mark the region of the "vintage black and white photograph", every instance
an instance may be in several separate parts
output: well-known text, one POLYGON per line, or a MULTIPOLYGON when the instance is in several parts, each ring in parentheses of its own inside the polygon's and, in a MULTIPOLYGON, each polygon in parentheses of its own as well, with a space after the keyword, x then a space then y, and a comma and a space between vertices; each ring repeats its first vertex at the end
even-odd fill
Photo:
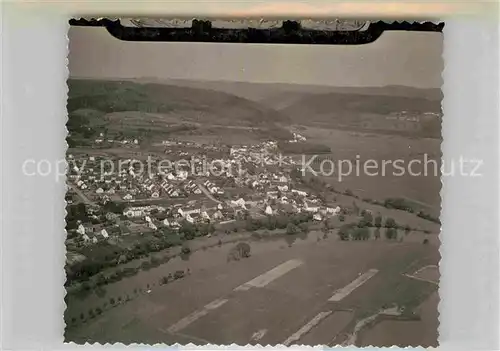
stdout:
POLYGON ((105 28, 72 26, 69 31, 67 148, 65 341, 79 343, 256 345, 395 346, 438 346, 441 175, 463 171, 463 163, 441 162, 443 38, 440 32, 387 31, 372 43, 357 45, 331 45, 137 42, 116 39, 105 28))

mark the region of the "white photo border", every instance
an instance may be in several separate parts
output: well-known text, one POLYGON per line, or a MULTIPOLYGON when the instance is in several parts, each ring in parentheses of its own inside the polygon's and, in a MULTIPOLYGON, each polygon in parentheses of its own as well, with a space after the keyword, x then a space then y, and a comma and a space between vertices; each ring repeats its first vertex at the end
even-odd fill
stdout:
MULTIPOLYGON (((26 159, 58 160, 65 158, 66 146, 67 46, 68 16, 4 3, 0 6, 1 34, 0 170, 0 196, 1 200, 0 229, 0 349, 9 350, 75 349, 84 347, 105 348, 99 345, 63 344, 64 322, 65 203, 65 178, 23 176, 22 165, 26 159)), ((499 115, 499 24, 497 20, 444 18, 444 107, 442 152, 444 159, 470 158, 483 160, 483 175, 479 177, 448 177, 443 179, 441 220, 442 224, 440 303, 440 349, 461 350, 499 350, 499 279, 500 275, 499 244, 499 159, 500 120, 499 115)), ((201 349, 196 347, 157 345, 158 348, 201 349)), ((124 344, 114 344, 114 348, 125 349, 124 344)), ((132 348, 152 348, 132 344, 132 348)))

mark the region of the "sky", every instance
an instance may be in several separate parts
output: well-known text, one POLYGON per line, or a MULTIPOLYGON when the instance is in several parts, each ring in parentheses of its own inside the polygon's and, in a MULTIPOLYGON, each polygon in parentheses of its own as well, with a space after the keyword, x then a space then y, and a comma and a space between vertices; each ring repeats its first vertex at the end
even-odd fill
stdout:
POLYGON ((262 83, 286 83, 337 86, 373 86, 400 85, 423 88, 439 88, 442 84, 441 73, 444 65, 442 57, 443 37, 442 33, 410 32, 386 32, 373 43, 353 46, 275 45, 220 43, 193 43, 127 42, 114 38, 102 27, 71 27, 69 31, 69 69, 71 77, 100 78, 130 78, 153 77, 162 79, 215 80, 255 82, 262 83))

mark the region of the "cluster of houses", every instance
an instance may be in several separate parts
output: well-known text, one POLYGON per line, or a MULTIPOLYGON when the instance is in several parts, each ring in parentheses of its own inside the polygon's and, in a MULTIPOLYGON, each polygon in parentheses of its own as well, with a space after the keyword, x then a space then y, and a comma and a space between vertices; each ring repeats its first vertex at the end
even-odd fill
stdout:
MULTIPOLYGON (((68 177, 79 189, 85 191, 90 198, 95 198, 102 203, 106 203, 115 194, 125 201, 132 201, 148 198, 175 198, 184 197, 194 194, 199 195, 202 191, 193 180, 187 179, 194 170, 196 176, 211 178, 204 181, 203 185, 211 194, 224 195, 223 187, 214 184, 213 179, 234 179, 240 185, 262 188, 274 181, 270 174, 262 173, 257 177, 249 174, 240 168, 243 162, 252 163, 258 167, 264 165, 290 165, 295 164, 290 157, 278 156, 274 152, 278 146, 276 141, 268 141, 257 145, 232 147, 229 153, 229 158, 218 159, 211 162, 211 167, 218 167, 217 172, 208 172, 205 160, 198 160, 191 165, 186 164, 170 170, 161 169, 149 170, 151 174, 146 174, 140 163, 131 159, 119 161, 118 167, 103 170, 102 167, 108 165, 109 160, 99 157, 92 156, 81 161, 80 167, 73 162, 68 177)), ((68 155, 69 160, 74 160, 73 155, 68 155)), ((188 146, 191 143, 182 143, 188 146)))
POLYGON ((96 231, 94 227, 85 227, 80 221, 76 230, 76 233, 80 235, 85 243, 94 243, 94 244, 99 242, 99 237, 103 240, 107 240, 109 237, 108 231, 104 228, 97 230, 96 231))
MULTIPOLYGON (((262 198, 255 200, 246 200, 241 197, 235 200, 228 200, 212 207, 202 206, 193 201, 187 204, 177 204, 166 208, 162 206, 153 205, 135 206, 128 207, 122 212, 128 222, 141 227, 141 232, 154 232, 166 227, 175 231, 180 228, 183 222, 194 224, 221 224, 233 222, 237 219, 243 219, 249 216, 253 217, 274 216, 284 213, 288 214, 295 213, 311 213, 314 221, 321 221, 329 217, 338 215, 341 211, 341 207, 330 207, 323 205, 318 198, 303 191, 295 189, 272 190, 264 193, 262 198)), ((98 226, 86 227, 80 223, 76 231, 83 239, 86 244, 93 244, 108 239, 110 235, 124 235, 124 230, 112 230, 119 227, 119 224, 113 224, 111 228, 102 228, 98 226)), ((116 223, 116 214, 107 213, 115 218, 108 218, 116 223)))
POLYGON ((99 195, 106 193, 111 195, 118 191, 126 191, 128 188, 128 179, 129 175, 132 171, 129 169, 122 169, 118 172, 109 172, 101 169, 101 165, 106 164, 107 160, 101 157, 90 156, 90 157, 78 160, 82 162, 77 163, 73 155, 69 154, 68 158, 70 161, 70 168, 68 174, 68 180, 74 183, 76 187, 82 190, 92 190, 99 195))
MULTIPOLYGON (((229 156, 216 160, 220 169, 218 174, 207 173, 203 164, 195 163, 198 179, 191 178, 192 164, 182 168, 162 170, 156 169, 149 174, 138 168, 139 164, 130 159, 121 161, 119 169, 115 172, 102 172, 99 165, 106 159, 99 157, 89 157, 81 168, 74 164, 69 173, 68 177, 77 187, 90 197, 97 198, 99 203, 105 203, 113 198, 133 202, 140 199, 175 198, 193 195, 200 195, 208 192, 221 200, 219 196, 231 191, 227 188, 228 181, 237 188, 253 189, 246 195, 240 193, 232 198, 217 202, 211 207, 201 205, 198 198, 194 197, 189 203, 172 205, 167 208, 155 205, 131 206, 124 209, 122 216, 111 213, 106 213, 107 227, 100 225, 86 226, 79 222, 76 232, 86 244, 93 244, 116 235, 123 235, 132 231, 122 227, 127 226, 134 228, 133 232, 154 232, 166 228, 177 230, 181 227, 183 222, 198 224, 204 223, 219 224, 229 223, 241 218, 269 216, 279 215, 283 213, 311 213, 315 221, 321 221, 328 217, 339 215, 341 208, 324 206, 317 197, 303 190, 295 188, 289 173, 282 170, 276 169, 275 165, 283 166, 296 164, 291 158, 277 155, 277 141, 268 141, 256 145, 248 146, 232 146, 229 150, 229 156), (251 172, 235 172, 230 168, 245 162, 252 163, 256 166, 251 172)), ((167 141, 162 144, 168 146, 200 146, 196 143, 167 141)), ((303 136, 293 133, 294 142, 306 141, 303 136)), ((91 214, 96 221, 100 217, 91 214)), ((73 155, 68 155, 69 159, 74 160, 73 155)))
POLYGON ((106 139, 103 133, 100 133, 99 137, 94 140, 95 144, 100 144, 107 143, 112 144, 131 145, 138 145, 139 143, 138 139, 134 138, 129 139, 125 138, 120 138, 120 140, 110 139, 111 138, 106 139))
POLYGON ((293 132, 293 139, 292 139, 287 142, 292 143, 303 142, 307 141, 306 137, 303 136, 297 133, 293 132))
POLYGON ((342 209, 338 206, 334 207, 323 206, 317 198, 303 196, 288 199, 284 196, 276 201, 271 201, 274 197, 267 197, 260 200, 253 201, 240 198, 236 200, 229 200, 224 203, 219 203, 215 206, 211 207, 203 206, 197 206, 196 203, 189 205, 175 205, 167 209, 159 206, 150 206, 130 207, 124 210, 123 214, 133 221, 145 223, 151 230, 157 230, 162 227, 168 227, 175 230, 180 228, 182 222, 186 221, 192 224, 210 223, 214 224, 231 222, 239 218, 245 218, 245 213, 251 216, 260 217, 264 215, 272 216, 282 213, 299 213, 303 212, 313 214, 313 220, 320 221, 327 217, 338 215, 342 209))
POLYGON ((275 188, 280 191, 288 191, 288 183, 291 181, 289 175, 282 172, 274 173, 276 172, 262 172, 253 175, 246 173, 239 177, 235 178, 236 185, 241 186, 246 186, 257 190, 261 190, 275 188))
POLYGON ((203 223, 214 223, 219 222, 226 218, 230 218, 230 209, 225 206, 219 204, 211 208, 203 206, 201 208, 194 205, 176 205, 166 209, 160 206, 139 206, 126 208, 123 213, 129 220, 137 222, 144 222, 151 230, 157 230, 162 227, 168 227, 176 230, 180 228, 181 224, 184 220, 192 224, 203 223))
MULTIPOLYGON (((109 161, 99 157, 92 156, 87 159, 82 160, 79 167, 74 161, 72 166, 68 175, 68 179, 78 188, 83 191, 91 197, 97 198, 101 203, 105 203, 110 200, 110 196, 117 194, 124 200, 129 201, 140 198, 158 198, 163 195, 174 198, 191 194, 200 194, 201 192, 193 181, 189 181, 185 184, 181 184, 188 178, 188 172, 183 170, 176 172, 169 172, 165 174, 156 173, 147 175, 137 167, 138 163, 134 166, 134 160, 129 159, 120 161, 119 168, 116 172, 112 171, 102 170, 101 162, 105 165, 109 161)), ((69 160, 74 160, 73 155, 68 155, 69 160)))
POLYGON ((442 115, 440 113, 432 112, 419 113, 419 112, 400 111, 400 112, 391 113, 390 115, 386 117, 386 119, 391 120, 395 120, 413 122, 420 122, 420 118, 421 116, 425 117, 438 118, 442 115))
POLYGON ((162 141, 161 145, 167 147, 164 152, 168 154, 175 152, 175 148, 187 148, 185 147, 193 148, 197 148, 205 150, 216 151, 222 151, 223 147, 210 144, 204 144, 188 141, 169 140, 166 140, 162 141), (174 147, 174 149, 171 148, 174 147))
POLYGON ((215 185, 212 181, 208 180, 206 180, 203 184, 204 187, 212 194, 216 194, 220 195, 224 194, 224 190, 221 188, 215 185))
POLYGON ((253 164, 257 166, 272 165, 278 165, 283 166, 296 164, 294 160, 289 156, 285 156, 277 153, 278 145, 277 141, 267 141, 254 145, 231 146, 230 151, 230 157, 233 162, 235 161, 240 164, 244 163, 244 162, 253 164))

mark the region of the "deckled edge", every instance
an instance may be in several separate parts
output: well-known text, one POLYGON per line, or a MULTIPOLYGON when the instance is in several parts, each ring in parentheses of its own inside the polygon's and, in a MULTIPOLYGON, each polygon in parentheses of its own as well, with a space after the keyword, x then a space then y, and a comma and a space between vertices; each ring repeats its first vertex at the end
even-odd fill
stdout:
POLYGON ((67 251, 66 242, 68 234, 66 228, 67 224, 66 220, 67 216, 67 206, 66 195, 69 189, 67 182, 67 173, 68 167, 67 158, 67 154, 69 146, 67 140, 69 132, 68 131, 67 124, 69 120, 68 108, 67 107, 69 95, 68 78, 69 80, 69 32, 70 26, 68 22, 66 29, 66 54, 64 72, 64 83, 65 97, 64 95, 65 103, 64 102, 65 110, 65 119, 64 132, 65 130, 64 139, 64 160, 66 169, 64 181, 65 193, 64 191, 63 202, 64 217, 63 219, 64 241, 62 245, 62 260, 63 264, 62 271, 63 278, 62 280, 63 296, 62 303, 63 301, 62 320, 62 331, 63 343, 65 339, 67 325, 65 317, 67 308, 66 299, 67 294, 66 287, 67 277, 66 273, 67 251))
POLYGON ((391 349, 400 350, 412 350, 419 351, 438 350, 434 347, 422 347, 424 346, 414 347, 409 346, 405 347, 402 347, 394 345, 389 347, 382 347, 372 346, 358 347, 350 345, 346 346, 334 346, 318 345, 314 346, 299 344, 293 344, 289 346, 286 346, 282 344, 274 345, 247 344, 243 346, 234 343, 227 345, 221 345, 211 344, 199 345, 192 343, 184 345, 177 343, 170 345, 158 343, 150 345, 142 343, 136 343, 124 344, 119 342, 102 344, 98 343, 91 343, 87 342, 83 344, 78 344, 73 342, 65 343, 66 346, 79 347, 95 347, 118 348, 146 348, 150 349, 154 348, 159 349, 164 349, 166 348, 182 350, 243 350, 266 349, 299 350, 327 350, 340 349, 345 350, 350 349, 363 350, 361 349, 372 350, 374 349, 379 350, 391 349))
MULTIPOLYGON (((445 264, 445 260, 443 260, 444 248, 445 243, 442 234, 442 230, 444 223, 443 211, 444 191, 444 179, 442 174, 440 174, 440 180, 441 186, 439 194, 440 196, 440 212, 439 217, 440 223, 439 240, 439 255, 438 270, 439 274, 438 295, 437 315, 438 321, 437 331, 438 347, 441 347, 441 336, 442 324, 441 315, 443 306, 441 297, 443 291, 442 286, 443 280, 442 278, 445 271, 442 267, 442 264, 445 264)), ((441 137, 440 150, 441 162, 444 162, 443 158, 444 130, 446 114, 445 104, 446 106, 446 86, 445 82, 446 70, 446 60, 445 49, 446 43, 445 38, 447 29, 445 25, 443 29, 443 41, 441 57, 442 59, 441 88, 441 137)))
MULTIPOLYGON (((181 19, 177 18, 168 19, 164 18, 137 18, 125 17, 121 18, 115 17, 74 17, 73 19, 83 24, 81 25, 95 26, 102 25, 108 21, 113 22, 120 21, 123 26, 127 27, 142 28, 133 22, 142 20, 166 21, 168 25, 156 27, 154 26, 144 26, 143 28, 190 28, 194 20, 203 21, 211 21, 213 28, 230 29, 245 29, 249 28, 256 29, 270 29, 282 27, 285 20, 260 19, 232 20, 204 18, 181 19), (235 23, 235 26, 231 26, 221 25, 225 22, 230 23, 235 23)), ((390 25, 413 25, 418 24, 423 25, 431 23, 438 26, 442 21, 436 19, 416 20, 367 20, 360 21, 365 23, 357 28, 345 28, 334 29, 341 31, 355 31, 366 30, 370 24, 380 22, 390 25)), ((304 19, 290 19, 290 21, 299 23, 303 29, 316 30, 333 30, 332 26, 337 25, 339 21, 350 21, 341 19, 331 20, 318 20, 310 18, 304 19)))
MULTIPOLYGON (((357 347, 352 345, 344 346, 338 345, 332 346, 322 345, 310 346, 312 345, 294 344, 287 346, 281 344, 273 345, 247 344, 244 346, 233 343, 228 345, 221 345, 211 344, 199 345, 192 343, 184 345, 177 343, 170 345, 162 343, 149 344, 139 343, 134 343, 126 344, 119 342, 102 344, 97 342, 93 343, 86 342, 82 344, 72 342, 63 342, 65 346, 80 347, 133 348, 131 347, 152 348, 172 348, 184 350, 238 350, 261 349, 315 350, 346 349, 375 349, 379 350, 386 349, 411 350, 423 351, 430 350, 436 350, 440 347, 441 313, 441 279, 438 288, 438 292, 439 300, 437 308, 438 316, 438 343, 437 347, 414 347, 410 346, 402 347, 394 345, 390 347, 367 346, 363 347, 357 347)), ((64 278, 63 281, 63 305, 64 305, 62 317, 63 327, 63 340, 65 336, 66 324, 64 316, 67 306, 65 301, 66 293, 65 285, 67 278, 65 268, 67 251, 65 241, 67 237, 66 224, 67 209, 66 211, 67 201, 63 197, 64 211, 64 225, 63 262, 64 262, 63 271, 64 278)), ((67 138, 68 134, 67 123, 69 119, 67 107, 68 94, 69 90, 67 82, 69 78, 69 37, 67 31, 66 36, 67 42, 66 46, 65 89, 66 108, 65 133, 65 150, 64 155, 67 156, 68 147, 67 138)), ((438 270, 441 277, 442 270, 440 265, 443 263, 442 254, 443 243, 442 238, 442 231, 443 221, 442 217, 443 201, 443 176, 440 175, 441 186, 440 193, 440 217, 441 226, 439 236, 439 249, 440 259, 438 265, 438 270)), ((441 74, 442 82, 441 90, 442 94, 441 105, 442 114, 441 127, 441 136, 443 136, 443 127, 445 112, 445 98, 446 100, 444 79, 446 66, 444 47, 441 54, 443 65, 443 69, 441 74)), ((92 23, 106 21, 115 21, 119 20, 118 18, 96 17, 80 17, 75 19, 92 23)), ((414 24, 416 22, 421 24, 430 23, 437 25, 445 22, 441 20, 431 21, 417 21, 409 22, 404 20, 390 22, 399 24, 404 23, 414 24)), ((441 160, 443 155, 443 140, 441 140, 440 148, 441 160)), ((65 185, 66 193, 69 189, 65 180, 65 185)), ((443 28, 443 37, 445 29, 446 25, 443 28)), ((67 26, 69 31, 70 25, 67 26)), ((382 22, 389 23, 384 21, 378 21, 382 22)))

